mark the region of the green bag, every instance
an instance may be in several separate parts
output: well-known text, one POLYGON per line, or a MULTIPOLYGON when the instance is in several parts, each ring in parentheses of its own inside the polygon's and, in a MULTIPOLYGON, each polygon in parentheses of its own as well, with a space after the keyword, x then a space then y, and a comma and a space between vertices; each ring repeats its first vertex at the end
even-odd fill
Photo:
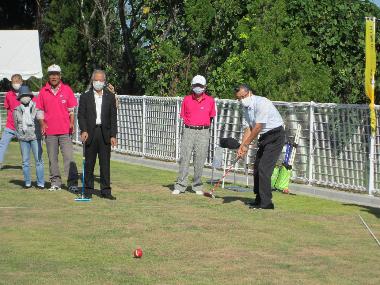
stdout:
POLYGON ((287 169, 285 166, 281 166, 281 168, 280 168, 276 182, 274 186, 275 189, 283 191, 283 190, 287 190, 289 186, 290 179, 292 175, 292 171, 291 169, 287 169))
POLYGON ((276 165, 273 171, 271 178, 271 188, 274 189, 275 189, 275 185, 278 178, 279 172, 280 167, 276 165))

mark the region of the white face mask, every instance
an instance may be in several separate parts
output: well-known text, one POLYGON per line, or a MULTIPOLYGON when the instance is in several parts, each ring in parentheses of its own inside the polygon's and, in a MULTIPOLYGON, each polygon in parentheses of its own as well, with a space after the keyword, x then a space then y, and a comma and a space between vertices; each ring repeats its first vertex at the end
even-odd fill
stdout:
POLYGON ((31 102, 31 97, 27 96, 25 96, 21 98, 20 101, 21 103, 25 105, 29 104, 30 100, 31 102))
POLYGON ((251 103, 252 96, 248 96, 243 99, 241 99, 241 102, 244 107, 249 107, 251 103))
POLYGON ((194 93, 198 95, 202 94, 205 90, 205 88, 199 87, 195 87, 192 89, 194 93))
POLYGON ((105 83, 102 81, 93 81, 93 88, 97 91, 99 91, 103 89, 105 83))
POLYGON ((12 88, 16 91, 18 91, 21 86, 21 84, 19 83, 14 83, 13 85, 12 83, 12 88))

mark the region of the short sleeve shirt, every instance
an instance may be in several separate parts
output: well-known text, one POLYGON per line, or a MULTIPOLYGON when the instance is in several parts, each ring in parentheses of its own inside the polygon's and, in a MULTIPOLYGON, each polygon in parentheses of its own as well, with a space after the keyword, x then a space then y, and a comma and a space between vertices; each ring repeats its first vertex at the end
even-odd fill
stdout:
POLYGON ((8 128, 12 130, 15 130, 15 126, 13 117, 13 113, 15 108, 20 105, 20 101, 17 100, 17 94, 12 90, 11 90, 6 93, 4 103, 4 107, 7 111, 7 117, 6 124, 6 128, 8 128))
POLYGON ((54 94, 49 83, 46 84, 40 91, 37 98, 37 109, 38 109, 44 112, 44 120, 47 125, 46 135, 61 135, 70 133, 70 121, 69 110, 78 105, 77 100, 71 88, 67 85, 61 82, 57 93, 54 94))
POLYGON ((284 124, 281 116, 277 109, 272 102, 268 99, 264 97, 254 95, 250 97, 250 101, 248 107, 243 107, 244 111, 243 118, 243 127, 245 128, 250 127, 254 128, 257 122, 263 125, 263 128, 260 134, 264 134, 268 131, 281 126, 284 124))
POLYGON ((210 126, 210 118, 214 118, 216 114, 215 107, 215 102, 213 98, 204 93, 201 95, 201 99, 199 102, 193 94, 188 95, 184 98, 182 103, 180 116, 184 119, 184 124, 190 126, 210 126))

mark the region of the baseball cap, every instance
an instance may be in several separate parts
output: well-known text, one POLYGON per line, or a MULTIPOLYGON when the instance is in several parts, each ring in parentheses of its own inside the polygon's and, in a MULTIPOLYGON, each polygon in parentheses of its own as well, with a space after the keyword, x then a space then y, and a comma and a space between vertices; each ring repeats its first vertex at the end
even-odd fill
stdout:
POLYGON ((192 85, 199 84, 205 86, 206 84, 206 80, 204 76, 200 75, 197 75, 192 79, 191 84, 192 85))
POLYGON ((61 69, 59 65, 54 64, 50 66, 49 66, 47 70, 48 73, 55 72, 61 73, 61 69))

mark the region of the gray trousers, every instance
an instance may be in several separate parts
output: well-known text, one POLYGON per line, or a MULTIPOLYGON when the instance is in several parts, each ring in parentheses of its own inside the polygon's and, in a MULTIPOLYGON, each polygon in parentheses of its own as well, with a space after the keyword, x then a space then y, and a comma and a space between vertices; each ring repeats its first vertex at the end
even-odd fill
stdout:
POLYGON ((68 187, 78 185, 78 173, 76 164, 73 158, 73 148, 71 138, 68 134, 64 135, 50 135, 46 136, 46 144, 49 161, 50 180, 52 186, 54 185, 60 187, 62 183, 60 171, 58 161, 59 147, 63 157, 65 175, 68 177, 67 182, 68 187))
POLYGON ((174 184, 174 189, 183 192, 186 190, 188 183, 188 171, 192 153, 194 152, 194 157, 193 161, 194 169, 194 177, 192 187, 192 191, 202 191, 203 186, 201 179, 205 162, 207 158, 210 135, 210 129, 195 130, 195 129, 184 128, 181 145, 181 149, 179 165, 179 171, 177 181, 175 185, 174 184))

